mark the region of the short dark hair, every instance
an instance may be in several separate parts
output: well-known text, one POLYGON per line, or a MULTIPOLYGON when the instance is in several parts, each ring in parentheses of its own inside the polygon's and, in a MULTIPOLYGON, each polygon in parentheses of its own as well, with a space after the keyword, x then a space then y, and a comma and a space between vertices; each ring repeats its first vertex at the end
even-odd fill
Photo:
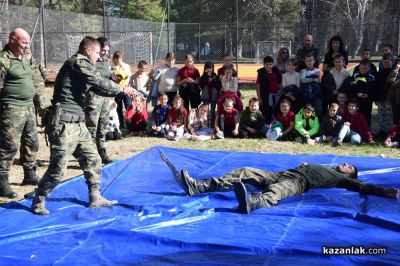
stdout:
POLYGON ((147 65, 147 62, 144 60, 140 60, 138 63, 138 68, 140 68, 147 65))
POLYGON ((308 58, 313 57, 315 60, 315 57, 313 53, 307 53, 304 58, 308 58))
POLYGON ((291 106, 291 101, 287 98, 282 98, 281 102, 280 100, 280 105, 285 103, 289 105, 290 108, 291 106))
POLYGON ((175 53, 171 52, 168 52, 166 55, 166 59, 165 57, 166 61, 168 59, 175 59, 176 58, 175 53))
POLYGON ((389 43, 384 43, 386 44, 383 44, 381 48, 386 47, 390 48, 393 52, 394 48, 394 46, 393 45, 389 43))
POLYGON ((290 58, 287 63, 291 63, 293 66, 297 66, 297 62, 295 58, 290 58))
POLYGON ((360 65, 370 66, 371 65, 371 61, 367 59, 363 59, 360 61, 360 65))
POLYGON ((160 93, 158 96, 158 98, 161 98, 162 96, 166 96, 168 100, 168 95, 165 93, 160 93))
POLYGON ((253 98, 250 98, 249 103, 249 105, 254 102, 255 104, 255 102, 259 102, 259 99, 255 97, 251 97, 253 98))
POLYGON ((96 45, 100 46, 100 44, 98 40, 90 36, 85 36, 80 43, 79 48, 79 53, 83 54, 87 48, 91 48, 96 45))
POLYGON ((123 57, 123 53, 120 51, 116 51, 113 55, 113 60, 118 59, 122 59, 123 57))
POLYGON ((273 63, 274 61, 273 57, 271 56, 266 56, 267 57, 264 57, 263 61, 264 65, 266 63, 273 63))
POLYGON ((340 58, 342 60, 344 60, 344 56, 343 55, 339 53, 340 54, 336 54, 333 58, 333 60, 340 58))
POLYGON ((354 173, 350 174, 349 175, 350 178, 357 179, 358 177, 358 168, 356 166, 352 165, 354 169, 354 173))
POLYGON ((110 46, 110 41, 105 37, 98 37, 97 40, 99 41, 101 49, 102 49, 106 46, 110 46))
POLYGON ((360 104, 358 99, 357 98, 353 98, 349 100, 348 104, 354 104, 358 107, 359 107, 359 103, 360 104))
POLYGON ((204 70, 209 69, 207 68, 212 68, 214 71, 214 63, 211 61, 206 61, 204 65, 204 70))

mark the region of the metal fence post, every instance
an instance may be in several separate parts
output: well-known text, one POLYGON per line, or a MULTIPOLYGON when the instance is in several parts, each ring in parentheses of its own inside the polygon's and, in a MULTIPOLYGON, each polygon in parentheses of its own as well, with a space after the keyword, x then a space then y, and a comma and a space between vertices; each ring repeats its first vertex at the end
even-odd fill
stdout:
POLYGON ((227 47, 226 42, 227 38, 226 34, 227 36, 227 26, 225 21, 224 28, 224 54, 223 52, 224 56, 227 52, 227 47))
POLYGON ((239 2, 240 1, 236 0, 236 70, 239 71, 238 66, 238 62, 239 40, 239 2))
POLYGON ((168 47, 167 48, 168 52, 170 52, 170 38, 169 25, 170 9, 170 5, 169 0, 167 0, 167 43, 168 47))
POLYGON ((41 11, 42 25, 42 32, 43 44, 44 62, 45 67, 47 67, 47 63, 46 48, 46 29, 45 25, 44 8, 44 0, 41 1, 41 5, 42 13, 41 11))
POLYGON ((198 42, 198 59, 199 63, 201 59, 201 27, 200 29, 201 25, 202 24, 198 23, 198 35, 199 33, 198 42))

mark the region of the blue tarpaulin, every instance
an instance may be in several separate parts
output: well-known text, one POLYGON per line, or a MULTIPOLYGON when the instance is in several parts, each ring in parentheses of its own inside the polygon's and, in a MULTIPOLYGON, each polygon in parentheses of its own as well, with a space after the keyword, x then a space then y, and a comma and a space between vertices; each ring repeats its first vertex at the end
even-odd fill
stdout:
MULTIPOLYGON (((36 216, 29 212, 31 199, 6 204, 0 208, 0 265, 205 265, 398 265, 400 261, 400 200, 364 195, 338 188, 318 189, 280 201, 278 205, 257 210, 248 215, 236 214, 237 203, 233 192, 207 193, 190 197, 178 186, 170 169, 160 158, 158 149, 162 150, 178 170, 186 167, 195 178, 217 177, 237 168, 249 166, 275 171, 297 167, 301 161, 331 165, 347 162, 359 166, 360 180, 386 187, 400 187, 400 160, 371 157, 347 157, 332 155, 296 155, 187 150, 162 147, 154 147, 126 160, 119 161, 104 168, 101 186, 105 197, 120 201, 116 206, 97 208, 87 208, 88 194, 83 176, 75 178, 58 186, 47 200, 47 208, 53 213, 49 216, 36 216), (324 248, 354 247, 359 249, 382 248, 387 252, 383 255, 323 255, 324 248)), ((383 249, 370 251, 382 253, 383 249)))

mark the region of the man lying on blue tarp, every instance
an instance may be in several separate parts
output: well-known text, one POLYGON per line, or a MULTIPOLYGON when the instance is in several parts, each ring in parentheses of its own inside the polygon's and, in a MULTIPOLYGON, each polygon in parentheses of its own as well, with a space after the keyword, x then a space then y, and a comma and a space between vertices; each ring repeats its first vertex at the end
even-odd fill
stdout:
POLYGON ((359 180, 357 180, 358 170, 355 166, 345 163, 334 168, 318 164, 313 164, 301 163, 299 168, 276 172, 272 172, 260 169, 246 167, 232 171, 219 178, 212 178, 200 180, 196 180, 190 176, 186 169, 182 170, 180 176, 180 184, 188 195, 192 196, 201 193, 219 191, 227 191, 234 187, 234 192, 239 204, 238 212, 248 214, 252 211, 259 208, 272 206, 277 204, 279 200, 302 193, 314 188, 329 188, 333 187, 342 188, 366 194, 378 195, 393 198, 399 198, 399 188, 384 188, 371 184, 366 184, 359 180), (263 192, 259 194, 248 195, 245 184, 249 184, 263 190, 263 192))

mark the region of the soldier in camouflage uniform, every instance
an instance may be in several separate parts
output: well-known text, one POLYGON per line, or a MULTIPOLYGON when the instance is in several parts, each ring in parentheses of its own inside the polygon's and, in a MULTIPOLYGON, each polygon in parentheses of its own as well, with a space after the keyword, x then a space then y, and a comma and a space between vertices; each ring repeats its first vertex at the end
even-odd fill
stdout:
POLYGON ((126 93, 133 97, 133 90, 129 87, 122 88, 111 80, 103 78, 94 65, 99 58, 100 46, 98 41, 91 37, 85 37, 80 44, 78 53, 66 61, 56 77, 52 102, 52 110, 46 124, 45 130, 48 135, 50 143, 50 164, 39 185, 32 203, 31 209, 34 214, 47 215, 51 213, 45 208, 45 199, 62 179, 67 168, 68 160, 69 156, 73 154, 77 159, 84 174, 89 192, 89 207, 96 207, 113 205, 117 201, 111 201, 106 199, 101 196, 99 183, 101 179, 101 159, 97 151, 94 143, 85 123, 85 95, 89 89, 100 95, 107 96, 114 96, 122 92, 126 93))
POLYGON ((399 189, 395 188, 383 188, 357 180, 358 171, 356 167, 348 164, 339 165, 334 168, 322 165, 302 163, 299 169, 291 169, 279 172, 274 172, 248 167, 235 170, 219 178, 211 178, 198 181, 189 176, 188 170, 182 169, 180 177, 180 184, 187 194, 191 196, 200 193, 218 191, 226 191, 230 190, 234 187, 235 196, 239 203, 238 212, 247 214, 256 209, 264 207, 269 207, 277 204, 279 200, 302 193, 314 188, 324 188, 335 187, 342 188, 366 194, 380 195, 392 198, 399 198, 399 189), (262 193, 249 196, 247 192, 244 184, 249 184, 262 190, 262 193))
POLYGON ((36 111, 41 117, 46 107, 45 102, 45 82, 47 78, 47 71, 44 65, 36 60, 32 55, 31 49, 27 48, 25 51, 26 56, 30 63, 32 71, 33 82, 36 90, 36 93, 34 97, 34 103, 36 111))
MULTIPOLYGON (((106 150, 105 144, 107 131, 107 126, 109 122, 109 116, 110 110, 109 99, 100 95, 95 94, 93 91, 88 91, 86 99, 86 108, 85 112, 86 118, 86 123, 89 131, 92 137, 96 141, 97 148, 103 164, 107 164, 112 162, 108 156, 106 150)), ((104 37, 100 37, 97 39, 100 43, 100 59, 97 61, 96 66, 102 77, 110 80, 113 76, 111 71, 111 67, 109 63, 108 54, 110 47, 110 42, 104 37)))
POLYGON ((20 162, 22 163, 24 171, 24 179, 21 185, 36 185, 38 181, 36 173, 36 159, 39 146, 33 101, 35 93, 35 88, 32 79, 32 72, 28 61, 24 54, 30 43, 30 36, 26 31, 20 28, 17 28, 10 33, 9 41, 5 48, 0 53, 0 158, 0 197, 16 198, 17 194, 11 190, 8 179, 9 175, 9 171, 13 163, 14 158, 20 144, 20 162))

